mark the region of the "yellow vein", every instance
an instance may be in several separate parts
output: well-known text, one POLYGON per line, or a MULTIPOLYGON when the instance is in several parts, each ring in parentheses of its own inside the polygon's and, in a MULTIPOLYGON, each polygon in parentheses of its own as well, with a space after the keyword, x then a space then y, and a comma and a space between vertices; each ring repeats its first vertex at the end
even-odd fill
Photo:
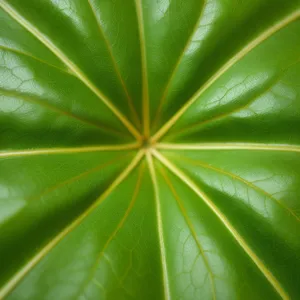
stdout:
POLYGON ((169 283, 167 266, 165 245, 163 233, 163 227, 161 209, 161 205, 160 201, 158 184, 154 166, 153 160, 150 152, 148 151, 146 154, 148 164, 150 172, 150 174, 154 189, 155 197, 156 213, 157 221, 158 229, 157 227, 158 233, 159 241, 161 257, 162 267, 164 286, 164 295, 166 300, 170 300, 171 299, 169 283))
POLYGON ((204 120, 190 125, 180 129, 168 135, 168 137, 173 137, 183 133, 187 131, 193 130, 193 129, 202 127, 208 124, 210 125, 212 123, 228 117, 235 113, 242 111, 242 110, 246 109, 258 99, 270 91, 274 86, 274 85, 280 81, 280 78, 277 78, 268 88, 259 93, 255 96, 249 100, 248 99, 247 103, 228 112, 223 113, 215 116, 209 119, 204 120))
MULTIPOLYGON (((128 296, 131 296, 131 298, 134 298, 134 296, 131 291, 128 290, 121 282, 118 276, 117 270, 115 270, 113 263, 109 257, 104 253, 103 256, 103 258, 107 263, 109 265, 112 272, 112 273, 118 282, 119 284, 123 289, 128 296)), ((84 291, 82 295, 85 295, 85 293, 84 291)))
POLYGON ((95 167, 83 172, 64 181, 45 189, 40 193, 38 195, 32 196, 26 199, 25 198, 26 202, 31 202, 40 199, 48 194, 49 194, 56 190, 66 186, 72 183, 90 175, 105 168, 106 167, 111 165, 123 159, 128 156, 128 154, 126 155, 122 155, 115 158, 105 163, 103 163, 95 167))
POLYGON ((94 8, 91 2, 91 0, 87 0, 93 14, 97 23, 97 25, 102 36, 109 53, 114 69, 125 93, 129 108, 130 108, 132 115, 137 126, 141 126, 140 121, 136 111, 132 100, 130 95, 129 94, 127 87, 122 76, 119 68, 113 54, 112 48, 101 26, 100 21, 99 21, 94 8))
POLYGON ((2 1, 1 0, 0 5, 4 11, 5 11, 17 22, 21 25, 41 42, 51 51, 72 71, 76 77, 82 81, 94 94, 98 96, 101 101, 111 110, 126 127, 130 131, 132 135, 138 139, 140 139, 140 134, 135 128, 127 119, 102 92, 98 89, 76 65, 50 40, 28 21, 22 16, 10 5, 6 2, 2 1))
POLYGON ((146 43, 145 37, 144 26, 143 13, 142 4, 141 0, 135 0, 138 24, 140 44, 141 56, 142 69, 143 95, 142 97, 143 101, 142 100, 143 106, 143 124, 144 134, 146 138, 149 137, 150 133, 150 118, 149 97, 149 93, 147 69, 146 43))
POLYGON ((243 183, 249 187, 266 196, 274 201, 283 208, 294 217, 295 217, 298 222, 300 221, 300 218, 287 206, 272 195, 267 192, 261 188, 257 186, 243 178, 235 174, 216 167, 210 165, 198 160, 197 161, 179 156, 180 160, 183 160, 192 165, 196 166, 198 165, 206 169, 209 169, 221 174, 228 176, 243 183))
POLYGON ((48 66, 56 69, 60 71, 61 72, 65 73, 69 75, 74 76, 73 72, 72 74, 68 69, 63 69, 57 66, 47 62, 41 59, 36 57, 31 54, 24 52, 20 50, 14 49, 6 46, 0 45, 0 49, 20 55, 28 57, 32 59, 48 66))
POLYGON ((159 116, 160 116, 163 105, 164 102, 166 98, 173 79, 180 65, 181 61, 183 58, 185 53, 192 42, 195 33, 199 27, 199 23, 202 17, 205 8, 206 2, 206 0, 204 0, 202 4, 202 7, 198 10, 200 11, 199 16, 197 20, 183 49, 177 60, 176 64, 175 64, 172 72, 166 85, 161 99, 153 122, 153 126, 155 126, 156 122, 158 122, 159 116))
POLYGON ((279 295, 284 299, 291 299, 281 285, 268 268, 264 265, 263 261, 259 258, 247 243, 246 241, 229 221, 226 217, 213 202, 193 181, 173 164, 162 155, 158 152, 154 150, 153 153, 157 159, 158 159, 173 173, 179 178, 198 195, 215 214, 224 225, 247 254, 270 283, 279 295))
POLYGON ((67 117, 72 118, 83 123, 97 128, 103 131, 119 136, 124 137, 124 135, 127 135, 127 132, 124 133, 113 128, 108 127, 99 123, 85 119, 79 116, 67 111, 65 111, 53 105, 48 103, 45 101, 39 99, 35 99, 33 96, 29 97, 29 96, 17 93, 16 92, 3 89, 0 88, 0 93, 5 96, 12 97, 19 99, 25 102, 29 102, 33 104, 39 105, 45 109, 51 110, 56 113, 67 117))
POLYGON ((133 254, 132 256, 133 251, 132 248, 129 253, 130 253, 129 260, 129 262, 124 272, 120 278, 119 277, 119 281, 122 287, 123 286, 125 285, 123 283, 124 281, 127 277, 130 271, 133 267, 133 254))
POLYGON ((300 146, 295 145, 273 144, 266 144, 244 143, 199 143, 191 144, 161 143, 157 143, 155 147, 159 149, 172 150, 229 150, 237 150, 260 151, 271 151, 294 152, 300 152, 300 146))
POLYGON ((216 293, 212 270, 209 264, 209 262, 202 247, 199 240, 198 239, 197 234, 193 225, 179 196, 176 190, 169 177, 163 169, 161 168, 160 170, 175 199, 178 205, 187 224, 191 232, 195 242, 203 258, 204 264, 205 264, 209 274, 209 276, 212 292, 213 299, 216 299, 216 293))
POLYGON ((98 280, 94 279, 93 278, 93 283, 98 287, 99 287, 101 291, 105 294, 106 294, 106 292, 104 288, 100 282, 98 280))
MULTIPOLYGON (((90 274, 86 281, 84 282, 82 287, 80 289, 82 292, 86 286, 92 279, 98 267, 98 265, 102 258, 107 248, 118 233, 123 227, 131 212, 137 199, 137 197, 140 191, 140 188, 145 168, 145 164, 142 164, 139 170, 137 182, 134 190, 132 198, 122 218, 113 232, 107 240, 101 251, 96 259, 96 260, 93 266, 90 274)), ((79 292, 78 295, 79 296, 81 292, 79 292)))
POLYGON ((193 95, 191 99, 186 102, 173 116, 160 128, 152 138, 152 141, 156 141, 162 137, 176 122, 184 113, 210 86, 218 79, 229 69, 236 63, 240 60, 252 50, 275 33, 299 18, 300 16, 300 11, 299 9, 280 21, 276 24, 266 30, 256 38, 249 43, 237 53, 218 70, 198 91, 193 95))
POLYGON ((85 153, 89 152, 108 151, 120 151, 137 149, 141 146, 137 143, 132 144, 109 145, 94 146, 84 147, 57 148, 47 148, 35 149, 21 150, 0 152, 0 158, 3 157, 13 157, 28 156, 41 155, 64 154, 85 153))
POLYGON ((50 187, 46 189, 38 195, 29 198, 28 201, 32 201, 40 198, 43 197, 48 194, 71 183, 79 180, 91 174, 101 170, 108 166, 120 161, 128 156, 128 154, 126 155, 122 155, 108 161, 88 170, 81 173, 64 181, 50 187))
POLYGON ((88 217, 112 192, 119 186, 138 164, 145 153, 141 150, 135 157, 123 172, 119 175, 102 195, 87 209, 73 221, 73 222, 57 235, 47 244, 26 264, 5 284, 0 291, 0 300, 7 296, 34 267, 66 236, 73 231, 76 227, 80 225, 84 219, 88 217))
POLYGON ((237 108, 233 110, 232 111, 217 115, 209 119, 195 123, 180 129, 176 131, 169 134, 168 137, 172 139, 177 136, 180 135, 184 134, 186 132, 192 131, 193 133, 193 129, 199 130, 198 129, 205 126, 206 125, 211 125, 211 123, 213 123, 228 117, 233 114, 243 110, 244 109, 246 109, 251 103, 247 104, 242 107, 237 108))

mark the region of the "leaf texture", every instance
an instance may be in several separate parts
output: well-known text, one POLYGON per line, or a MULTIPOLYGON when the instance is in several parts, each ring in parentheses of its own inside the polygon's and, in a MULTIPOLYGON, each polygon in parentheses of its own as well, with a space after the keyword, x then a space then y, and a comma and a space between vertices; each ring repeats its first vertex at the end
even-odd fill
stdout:
POLYGON ((109 300, 152 299, 213 300, 222 299, 299 299, 300 295, 300 83, 300 1, 256 0, 251 1, 229 0, 43 0, 0 0, 0 299, 19 300, 61 299, 70 300, 105 299, 109 300))

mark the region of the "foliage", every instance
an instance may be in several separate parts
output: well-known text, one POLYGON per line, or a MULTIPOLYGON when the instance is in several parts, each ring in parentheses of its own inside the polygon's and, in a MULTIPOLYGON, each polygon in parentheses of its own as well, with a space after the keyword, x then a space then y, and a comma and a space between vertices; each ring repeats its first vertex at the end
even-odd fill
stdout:
POLYGON ((300 65, 300 4, 297 0, 76 0, 0 0, 0 164, 0 299, 160 299, 300 299, 300 65))

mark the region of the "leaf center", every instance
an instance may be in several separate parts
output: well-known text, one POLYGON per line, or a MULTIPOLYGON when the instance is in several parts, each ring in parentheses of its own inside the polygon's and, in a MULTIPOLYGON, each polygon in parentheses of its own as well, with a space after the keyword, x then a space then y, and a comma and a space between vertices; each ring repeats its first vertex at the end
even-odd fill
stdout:
POLYGON ((150 138, 143 136, 142 141, 141 148, 146 149, 144 150, 148 150, 152 149, 154 145, 153 144, 153 143, 150 138))

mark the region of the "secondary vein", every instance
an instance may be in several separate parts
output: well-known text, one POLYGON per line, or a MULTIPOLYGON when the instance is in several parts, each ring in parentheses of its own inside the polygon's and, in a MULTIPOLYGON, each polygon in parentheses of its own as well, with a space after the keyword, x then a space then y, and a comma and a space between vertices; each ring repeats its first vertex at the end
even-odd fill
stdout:
POLYGON ((192 42, 195 33, 199 27, 199 24, 203 14, 205 8, 206 2, 206 0, 204 0, 201 9, 199 9, 199 16, 197 20, 183 49, 180 55, 179 56, 177 61, 174 67, 163 92, 162 97, 160 100, 156 114, 153 123, 152 127, 153 126, 157 123, 160 116, 163 105, 168 93, 170 86, 175 75, 183 58, 185 53, 192 42))
MULTIPOLYGON (((80 289, 80 291, 83 291, 87 285, 92 279, 94 276, 97 269, 99 263, 103 257, 104 254, 106 250, 114 238, 124 225, 130 214, 136 202, 141 184, 145 167, 145 165, 141 165, 139 170, 137 182, 134 190, 132 198, 123 216, 113 232, 109 237, 103 247, 96 260, 86 281, 85 281, 80 289)), ((79 296, 81 292, 79 292, 79 296)))
POLYGON ((87 209, 80 215, 69 225, 58 234, 48 243, 35 255, 4 285, 0 291, 0 299, 7 297, 9 293, 13 291, 15 288, 28 273, 49 253, 63 238, 69 234, 83 222, 106 198, 119 186, 138 164, 144 154, 144 153, 141 149, 124 171, 118 176, 101 196, 87 209))
POLYGON ((161 172, 174 197, 181 211, 186 223, 188 226, 190 230, 194 240, 200 252, 208 272, 212 291, 212 295, 214 300, 216 299, 216 292, 212 269, 207 258, 205 254, 205 252, 199 240, 198 239, 197 234, 193 225, 179 196, 175 188, 166 172, 161 168, 161 172))
POLYGON ((201 95, 229 69, 236 63, 240 60, 256 47, 271 36, 292 22, 296 21, 300 16, 300 10, 297 10, 266 30, 248 44, 238 52, 228 61, 211 77, 209 79, 178 111, 156 132, 152 138, 152 142, 155 142, 161 138, 176 122, 194 102, 198 100, 201 95))
POLYGON ((57 66, 47 62, 33 55, 26 52, 24 52, 20 50, 14 49, 6 46, 0 45, 0 49, 6 51, 14 53, 18 55, 20 55, 25 56, 41 63, 50 67, 57 69, 57 70, 66 74, 70 76, 74 76, 73 72, 72 74, 68 69, 63 69, 57 66))
POLYGON ((198 160, 197 161, 193 160, 180 156, 180 160, 183 160, 189 164, 196 166, 198 165, 199 166, 203 168, 212 170, 220 174, 230 177, 235 180, 239 181, 243 183, 254 190, 264 195, 274 201, 284 209, 290 214, 299 222, 300 222, 300 218, 287 206, 272 195, 267 192, 261 188, 252 183, 245 179, 235 174, 216 167, 214 166, 208 165, 208 164, 198 160))
POLYGON ((72 118, 80 122, 97 128, 105 132, 108 132, 114 135, 120 136, 123 137, 128 133, 126 132, 122 132, 97 122, 92 121, 81 117, 71 112, 63 110, 62 109, 47 102, 36 98, 35 97, 17 93, 14 91, 7 90, 3 89, 0 88, 0 93, 8 97, 13 97, 25 102, 27 102, 38 105, 44 108, 52 111, 58 114, 63 115, 67 117, 72 118))
POLYGON ((214 213, 229 231, 237 242, 247 254, 249 257, 258 268, 281 297, 286 300, 291 299, 287 293, 272 273, 263 262, 255 253, 245 240, 237 230, 230 222, 227 218, 219 209, 209 197, 196 185, 185 173, 180 170, 166 158, 158 152, 154 150, 153 152, 154 156, 174 174, 180 179, 193 191, 199 196, 214 213))
POLYGON ((105 44, 107 48, 114 68, 118 78, 119 79, 125 94, 128 103, 129 109, 130 109, 136 125, 140 126, 140 121, 136 111, 131 97, 129 93, 126 85, 120 71, 115 58, 113 54, 112 48, 106 36, 98 19, 97 15, 93 6, 91 2, 91 0, 87 0, 93 14, 95 18, 99 31, 103 38, 105 44))
POLYGON ((95 86, 79 68, 79 67, 72 62, 57 46, 27 20, 16 11, 11 5, 4 1, 0 1, 0 5, 4 11, 5 11, 17 22, 21 25, 34 36, 42 43, 62 61, 74 74, 78 78, 108 107, 125 126, 134 137, 140 140, 140 134, 136 129, 128 120, 108 98, 95 86))

